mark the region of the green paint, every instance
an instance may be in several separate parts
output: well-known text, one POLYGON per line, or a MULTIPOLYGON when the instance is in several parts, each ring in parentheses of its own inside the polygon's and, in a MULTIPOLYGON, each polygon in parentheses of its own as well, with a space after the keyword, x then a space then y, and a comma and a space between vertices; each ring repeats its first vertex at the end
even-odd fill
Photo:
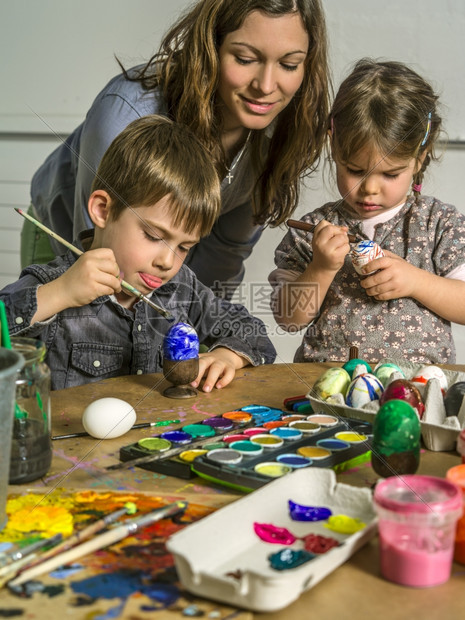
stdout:
POLYGON ((157 437, 147 437, 142 439, 138 441, 138 446, 146 450, 151 451, 163 451, 168 450, 171 446, 171 442, 165 439, 157 437))
POLYGON ((193 438, 202 437, 210 437, 215 435, 215 431, 214 428, 206 424, 190 424, 183 427, 182 426, 182 430, 190 434, 193 438))

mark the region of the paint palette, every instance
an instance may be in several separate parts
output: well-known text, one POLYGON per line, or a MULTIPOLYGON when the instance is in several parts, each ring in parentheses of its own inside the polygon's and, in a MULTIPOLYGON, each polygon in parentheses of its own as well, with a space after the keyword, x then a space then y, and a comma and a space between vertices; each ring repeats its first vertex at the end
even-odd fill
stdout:
POLYGON ((217 483, 247 492, 265 485, 273 479, 302 468, 311 467, 331 468, 339 472, 370 459, 372 426, 366 422, 322 414, 293 413, 260 405, 249 405, 235 411, 227 412, 219 416, 206 419, 201 424, 193 424, 153 437, 145 438, 120 450, 120 460, 125 461, 158 453, 163 456, 163 451, 179 446, 179 453, 172 458, 145 463, 140 466, 153 471, 183 478, 190 478, 196 474, 217 483))
POLYGON ((250 494, 237 500, 170 537, 167 542, 167 548, 173 555, 178 576, 186 589, 196 595, 260 612, 276 611, 290 604, 343 563, 376 533, 376 516, 373 506, 371 490, 336 482, 335 473, 328 469, 308 468, 297 471, 291 476, 278 479, 250 494), (323 553, 319 554, 297 567, 284 570, 275 570, 270 564, 270 556, 282 550, 285 543, 266 542, 256 534, 256 523, 273 525, 291 531, 298 539, 285 547, 285 551, 297 553, 303 549, 303 538, 313 535, 336 538, 339 544, 323 553), (289 508, 289 500, 308 506, 324 506, 329 508, 333 515, 344 515, 358 521, 360 528, 357 532, 340 533, 327 529, 324 521, 313 522, 292 520, 289 508))

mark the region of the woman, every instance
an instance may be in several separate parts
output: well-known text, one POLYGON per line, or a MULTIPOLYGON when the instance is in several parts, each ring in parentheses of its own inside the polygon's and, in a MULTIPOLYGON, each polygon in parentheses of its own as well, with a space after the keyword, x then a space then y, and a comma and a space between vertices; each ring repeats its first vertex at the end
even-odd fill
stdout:
MULTIPOLYGON (((249 256, 265 225, 279 225, 290 215, 298 204, 300 179, 316 168, 324 141, 329 95, 325 22, 320 0, 199 0, 166 34, 157 53, 144 65, 123 72, 111 81, 96 98, 83 123, 47 159, 33 177, 31 191, 33 209, 39 220, 70 241, 91 224, 86 208, 92 180, 101 158, 113 139, 134 119, 149 114, 163 114, 190 127, 209 148, 222 181, 222 211, 211 233, 194 248, 186 261, 202 282, 229 299, 243 277, 245 259, 249 256)), ((27 221, 22 232, 22 264, 50 260, 50 254, 40 257, 28 238, 27 221)), ((53 253, 61 253, 63 249, 52 239, 53 253)))

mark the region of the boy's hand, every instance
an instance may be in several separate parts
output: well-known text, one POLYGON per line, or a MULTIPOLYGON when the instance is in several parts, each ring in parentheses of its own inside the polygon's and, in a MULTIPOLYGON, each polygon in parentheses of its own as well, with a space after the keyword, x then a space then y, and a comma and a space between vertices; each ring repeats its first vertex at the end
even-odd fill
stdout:
POLYGON ((231 382, 235 375, 235 371, 249 364, 249 361, 229 349, 223 347, 219 347, 210 352, 204 353, 199 355, 199 373, 196 379, 191 383, 192 387, 198 387, 203 377, 205 378, 202 389, 205 392, 209 392, 215 387, 219 389, 223 388, 231 382))
POLYGON ((312 264, 320 269, 337 272, 341 268, 344 263, 345 257, 350 251, 348 235, 348 228, 343 226, 337 226, 330 224, 327 220, 322 220, 314 229, 312 244, 313 255, 312 264))
POLYGON ((60 278, 61 284, 67 292, 69 302, 67 307, 79 307, 90 303, 101 296, 114 294, 121 291, 120 272, 113 251, 107 248, 90 250, 81 255, 71 268, 60 278))
POLYGON ((360 282, 368 295, 380 301, 400 298, 405 297, 415 297, 414 293, 416 281, 416 274, 417 268, 406 261, 397 255, 384 249, 385 256, 372 261, 363 267, 363 273, 377 272, 362 278, 360 282))

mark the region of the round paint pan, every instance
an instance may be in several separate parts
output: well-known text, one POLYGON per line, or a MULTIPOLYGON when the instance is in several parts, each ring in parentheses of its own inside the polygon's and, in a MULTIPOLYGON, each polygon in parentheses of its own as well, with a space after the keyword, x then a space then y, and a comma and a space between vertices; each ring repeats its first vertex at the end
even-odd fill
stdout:
POLYGON ((173 443, 180 444, 187 444, 192 442, 192 435, 181 430, 174 430, 170 431, 167 431, 161 434, 161 437, 173 443))
POLYGON ((230 448, 237 451, 243 455, 243 456, 247 456, 252 457, 259 456, 263 451, 263 446, 252 442, 247 439, 245 440, 237 441, 230 444, 230 448))
POLYGON ((256 473, 272 478, 278 478, 292 471, 292 468, 287 465, 281 463, 275 462, 262 462, 255 465, 254 470, 256 473))
POLYGON ((203 421, 202 424, 210 426, 215 429, 221 431, 226 431, 231 429, 234 427, 234 423, 232 420, 225 418, 221 416, 214 416, 203 421))
POLYGON ((187 450, 183 452, 179 455, 179 458, 185 462, 190 463, 194 461, 198 456, 201 456, 207 453, 207 449, 190 449, 192 450, 187 450))
POLYGON ((319 432, 321 429, 320 425, 310 422, 306 420, 302 420, 298 421, 294 421, 289 424, 290 427, 295 428, 305 434, 313 434, 319 432))
POLYGON ((263 427, 267 430, 269 430, 280 427, 287 426, 287 422, 286 422, 282 420, 273 420, 275 421, 271 421, 263 423, 263 427))
POLYGON ((276 436, 281 438, 285 441, 290 441, 297 440, 303 437, 303 433, 299 430, 294 428, 286 427, 278 427, 270 430, 270 435, 276 436))
POLYGON ((288 424, 295 421, 300 421, 304 420, 308 417, 307 416, 302 414, 290 414, 292 415, 287 415, 282 417, 282 421, 286 422, 288 424))
POLYGON ((269 407, 257 405, 250 405, 242 408, 241 407, 241 411, 250 413, 252 416, 255 415, 261 415, 269 413, 271 410, 269 407))
POLYGON ((246 440, 248 439, 247 435, 243 434, 234 434, 232 435, 228 435, 224 436, 222 441, 227 444, 230 444, 237 441, 246 440))
POLYGON ((190 434, 193 438, 202 437, 210 437, 215 435, 215 430, 210 426, 201 423, 199 424, 190 424, 183 427, 182 428, 183 431, 190 434))
POLYGON ((302 456, 309 458, 313 460, 322 460, 331 456, 331 451, 325 448, 317 446, 303 446, 297 449, 297 453, 302 456))
POLYGON ((252 427, 243 430, 243 434, 247 436, 247 437, 251 437, 255 435, 264 434, 267 432, 265 428, 261 427, 252 427))
POLYGON ((318 413, 307 416, 307 421, 317 424, 323 427, 330 427, 334 426, 338 424, 338 419, 334 416, 329 415, 321 413, 318 413))
POLYGON ((335 438, 346 442, 350 444, 356 444, 361 443, 367 440, 368 438, 366 435, 351 431, 341 431, 335 434, 335 438))
POLYGON ((232 411, 230 412, 223 413, 221 417, 225 418, 232 421, 236 424, 246 424, 252 420, 252 414, 247 412, 241 411, 232 411))
POLYGON ((273 449, 278 448, 282 446, 284 442, 282 438, 268 434, 262 434, 258 435, 250 436, 250 442, 261 445, 265 449, 273 449))
POLYGON ((333 438, 325 438, 317 441, 317 445, 332 451, 342 451, 350 448, 350 444, 345 441, 339 439, 333 438))
POLYGON ((235 465, 241 462, 243 458, 242 454, 235 450, 228 448, 220 448, 212 450, 207 453, 205 458, 220 464, 229 465, 235 465))
POLYGON ((149 452, 162 452, 166 451, 170 449, 172 445, 170 441, 166 439, 159 437, 146 437, 139 440, 137 444, 139 447, 149 452))
POLYGON ((280 463, 288 466, 294 469, 306 467, 311 465, 312 461, 310 458, 306 457, 296 454, 289 453, 287 454, 281 454, 277 456, 276 460, 280 463))

